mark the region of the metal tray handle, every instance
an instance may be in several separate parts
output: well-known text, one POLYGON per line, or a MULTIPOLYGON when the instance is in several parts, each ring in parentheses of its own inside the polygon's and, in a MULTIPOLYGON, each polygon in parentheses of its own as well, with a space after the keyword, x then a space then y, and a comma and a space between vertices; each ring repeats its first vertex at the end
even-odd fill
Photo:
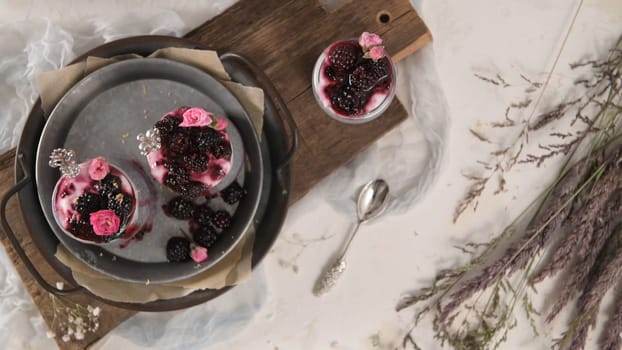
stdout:
POLYGON ((15 186, 4 194, 0 202, 0 219, 3 230, 18 255, 30 273, 43 289, 50 293, 60 296, 72 295, 85 290, 81 285, 71 289, 59 289, 49 284, 41 275, 32 263, 24 251, 9 224, 7 218, 7 207, 9 199, 23 189, 27 185, 32 182, 32 178, 28 173, 23 163, 23 154, 17 155, 17 160, 23 172, 23 178, 16 182, 15 186))
POLYGON ((288 191, 289 187, 286 184, 283 175, 283 171, 287 168, 291 161, 298 146, 299 132, 296 124, 292 116, 290 111, 270 79, 266 75, 261 68, 241 54, 232 52, 228 52, 221 55, 221 58, 232 58, 238 60, 248 67, 259 84, 269 96, 281 118, 285 120, 289 129, 290 139, 290 148, 282 159, 277 164, 276 171, 279 182, 283 191, 288 191))

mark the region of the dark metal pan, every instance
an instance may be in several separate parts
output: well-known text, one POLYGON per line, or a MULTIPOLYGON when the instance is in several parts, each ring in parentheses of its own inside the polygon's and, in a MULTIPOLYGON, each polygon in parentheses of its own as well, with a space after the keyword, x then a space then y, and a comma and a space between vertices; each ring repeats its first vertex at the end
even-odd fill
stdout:
MULTIPOLYGON (((259 203, 263 173, 258 137, 250 117, 239 101, 224 85, 207 73, 182 63, 160 58, 141 58, 117 62, 95 71, 74 85, 57 104, 47 121, 40 138, 36 161, 36 183, 40 204, 52 230, 72 254, 98 271, 123 281, 152 284, 168 283, 188 278, 205 271, 221 260, 241 239, 251 225, 259 203), (200 106, 219 116, 225 116, 239 129, 239 135, 230 132, 232 145, 243 140, 246 159, 245 187, 248 193, 236 208, 231 225, 209 250, 209 259, 198 265, 192 261, 180 263, 168 263, 166 257, 166 243, 170 237, 180 235, 180 230, 188 230, 187 223, 165 215, 161 207, 173 196, 165 187, 153 185, 147 162, 140 153, 135 135, 151 127, 166 113, 180 105, 200 106), (84 244, 65 233, 55 220, 52 203, 52 195, 60 172, 48 165, 49 156, 55 148, 75 149, 80 158, 88 159, 102 156, 125 171, 134 185, 138 207, 138 219, 154 229, 145 233, 140 241, 121 242, 115 241, 102 245, 84 244)), ((232 163, 243 161, 234 153, 232 163)))
MULTIPOLYGON (((286 215, 290 184, 289 164, 297 145, 297 130, 286 106, 266 76, 250 60, 235 54, 225 54, 220 57, 227 70, 235 81, 262 88, 266 93, 266 100, 261 149, 264 166, 264 188, 256 215, 253 220, 256 224, 256 237, 253 249, 252 266, 256 266, 267 253, 277 236, 286 215)), ((53 256, 59 241, 52 232, 43 214, 37 196, 37 189, 31 178, 35 171, 36 147, 44 125, 44 119, 39 100, 30 113, 18 146, 15 172, 16 186, 3 197, 0 206, 0 217, 4 229, 19 255, 33 276, 48 292, 63 295, 79 292, 90 293, 81 287, 60 291, 45 282, 28 259, 6 221, 6 204, 13 195, 18 194, 21 210, 29 215, 26 224, 32 239, 53 268, 67 280, 72 281, 71 271, 53 256)), ((158 49, 165 47, 206 48, 200 44, 189 40, 162 36, 146 36, 124 39, 107 44, 92 50, 76 60, 82 60, 88 56, 110 57, 128 53, 136 53, 146 56, 158 49)), ((209 300, 227 291, 230 287, 217 290, 205 290, 197 291, 185 297, 139 304, 113 302, 93 296, 114 306, 143 311, 163 311, 184 308, 209 300)))

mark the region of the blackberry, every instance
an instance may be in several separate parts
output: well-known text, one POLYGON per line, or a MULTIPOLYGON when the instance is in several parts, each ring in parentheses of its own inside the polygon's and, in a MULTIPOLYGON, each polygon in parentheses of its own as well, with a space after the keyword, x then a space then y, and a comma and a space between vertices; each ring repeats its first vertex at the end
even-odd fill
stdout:
POLYGON ((128 217, 132 210, 132 200, 130 196, 124 193, 120 193, 115 196, 108 199, 107 207, 115 212, 115 213, 122 221, 128 217))
POLYGON ((183 160, 184 164, 192 170, 198 172, 203 172, 207 170, 209 160, 208 156, 203 153, 194 153, 183 156, 183 160))
POLYGON ((232 151, 229 143, 223 140, 220 140, 215 146, 211 147, 209 151, 217 158, 230 158, 232 151))
POLYGON ((184 154, 190 149, 191 145, 190 136, 182 132, 178 132, 171 135, 170 136, 166 145, 169 150, 179 155, 184 154))
POLYGON ((105 198, 110 198, 121 192, 122 183, 120 178, 112 174, 108 174, 105 178, 100 181, 98 185, 99 195, 105 198))
POLYGON ((205 225, 199 227, 193 231, 193 240, 199 245, 208 248, 212 246, 218 238, 218 234, 216 230, 210 225, 205 225))
POLYGON ((215 212, 212 218, 212 223, 215 227, 223 230, 228 228, 231 224, 231 215, 226 211, 224 210, 220 210, 215 212))
POLYGON ((348 115, 353 115, 359 113, 362 109, 367 100, 367 97, 359 91, 354 90, 351 86, 346 84, 334 90, 334 91, 331 97, 331 103, 333 107, 337 110, 342 112, 348 115))
POLYGON ((78 197, 74 205, 75 210, 76 210, 80 213, 82 217, 86 219, 90 213, 92 213, 101 209, 101 199, 98 195, 91 193, 85 193, 78 197))
POLYGON ((162 140, 167 140, 171 135, 177 131, 178 126, 181 122, 182 119, 169 115, 156 122, 155 126, 159 131, 160 136, 162 140))
POLYGON ((324 72, 327 78, 332 81, 341 82, 344 80, 345 74, 341 71, 337 70, 335 67, 331 66, 326 66, 324 72))
POLYGON ((389 68, 384 58, 376 62, 372 60, 366 60, 365 64, 360 65, 354 69, 349 78, 349 82, 354 89, 358 91, 366 91, 370 90, 380 82, 388 77, 389 73, 389 68))
POLYGON ((87 219, 81 219, 79 220, 71 220, 70 225, 69 232, 77 238, 89 241, 98 243, 107 242, 117 237, 117 235, 101 236, 96 235, 93 230, 92 227, 87 219))
POLYGON ((219 132, 209 127, 202 127, 192 131, 192 145, 200 151, 205 152, 211 148, 216 146, 222 139, 222 137, 219 132))
POLYGON ((194 222, 198 224, 200 226, 205 226, 210 225, 212 221, 212 217, 214 213, 212 209, 208 206, 206 205, 203 205, 196 207, 193 218, 194 222))
POLYGON ((190 201, 182 197, 174 197, 167 205, 167 212, 172 216, 178 219, 182 220, 186 220, 192 218, 194 211, 194 204, 190 201))
POLYGON ((240 201, 241 198, 245 195, 245 191, 237 182, 233 182, 233 183, 223 190, 222 190, 220 194, 224 201, 229 204, 232 205, 240 201))
POLYGON ((332 66, 339 70, 347 71, 354 67, 356 63, 361 56, 361 50, 357 46, 348 43, 344 43, 339 46, 335 47, 329 54, 329 60, 332 66))
POLYGON ((207 187, 203 184, 199 182, 191 181, 186 184, 180 186, 177 192, 185 198, 189 199, 193 199, 199 197, 207 191, 207 187))
POLYGON ((377 61, 370 60, 367 64, 372 66, 371 70, 376 77, 380 79, 380 78, 389 76, 391 72, 390 66, 387 58, 385 57, 386 58, 382 58, 377 61))
POLYGON ((173 237, 168 240, 166 247, 166 254, 168 262, 182 262, 190 259, 190 242, 186 238, 182 237, 173 237))

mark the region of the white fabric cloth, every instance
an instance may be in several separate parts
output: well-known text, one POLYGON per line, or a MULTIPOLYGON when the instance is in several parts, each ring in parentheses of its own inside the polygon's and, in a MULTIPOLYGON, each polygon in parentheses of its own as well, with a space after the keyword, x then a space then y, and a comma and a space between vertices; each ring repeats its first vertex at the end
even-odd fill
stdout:
MULTIPOLYGON (((463 241, 487 241, 523 209, 554 176, 560 162, 552 162, 541 168, 519 167, 508 177, 508 191, 498 196, 485 192, 476 214, 468 210, 457 224, 452 224, 453 211, 469 184, 460 174, 476 169, 475 161, 484 158, 492 149, 473 138, 468 129, 489 132, 499 144, 511 135, 511 131, 490 131, 488 123, 501 120, 506 106, 522 96, 524 88, 499 89, 474 78, 473 73, 492 76, 499 72, 510 84, 520 87, 520 73, 542 81, 560 48, 560 44, 580 1, 554 0, 499 1, 491 0, 414 0, 415 5, 432 31, 435 42, 399 64, 399 97, 413 117, 363 153, 354 162, 330 176, 291 209, 279 239, 250 285, 238 288, 208 304, 165 316, 147 313, 128 322, 98 343, 96 349, 204 348, 215 349, 391 349, 398 346, 412 316, 411 309, 397 315, 393 310, 401 292, 425 286, 439 269, 466 261, 468 257, 451 247, 463 241), (332 292, 319 300, 309 292, 322 267, 339 247, 354 218, 353 198, 359 185, 378 176, 387 177, 396 200, 390 215, 362 227, 348 254, 349 268, 332 292), (229 312, 211 314, 221 306, 229 312), (204 336, 206 332, 217 334, 210 340, 204 336)), ((206 2, 200 5, 190 1, 176 2, 172 9, 164 8, 165 1, 142 1, 132 7, 121 1, 72 3, 65 1, 0 2, 0 103, 10 111, 1 115, 0 150, 16 142, 24 116, 35 94, 31 83, 34 72, 60 66, 87 48, 121 36, 146 33, 181 34, 230 5, 233 1, 206 2), (53 48, 45 44, 56 41, 66 43, 53 48)), ((622 3, 618 0, 585 0, 553 78, 547 100, 562 96, 572 83, 566 66, 570 61, 601 56, 622 31, 622 3)), ((52 343, 44 337, 42 321, 3 252, 0 256, 0 339, 13 348, 48 349, 52 343)), ((501 348, 547 349, 563 325, 541 325, 543 336, 532 337, 528 324, 523 321, 501 348)), ((428 328, 417 332, 415 337, 425 349, 439 349, 428 328)), ((545 305, 543 296, 536 308, 545 305)))

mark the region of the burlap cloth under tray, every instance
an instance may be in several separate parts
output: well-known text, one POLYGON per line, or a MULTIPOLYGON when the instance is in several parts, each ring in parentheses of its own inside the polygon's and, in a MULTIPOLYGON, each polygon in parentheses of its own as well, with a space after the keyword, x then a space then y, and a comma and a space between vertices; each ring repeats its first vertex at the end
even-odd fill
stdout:
MULTIPOLYGON (((200 289, 218 289, 247 281, 251 272, 251 261, 255 232, 254 228, 250 228, 236 247, 226 256, 209 270, 195 276, 175 283, 154 285, 124 282, 112 278, 93 269, 78 259, 61 244, 57 246, 56 258, 71 269, 73 278, 92 293, 106 299, 119 302, 142 303, 163 299, 180 298, 200 289)), ((192 65, 205 71, 218 79, 236 95, 249 114, 259 134, 263 127, 264 95, 261 89, 242 85, 232 81, 215 51, 174 48, 164 48, 148 56, 169 59, 192 65)), ((63 95, 76 83, 85 76, 97 69, 120 60, 129 59, 142 59, 137 55, 124 55, 111 58, 88 57, 86 60, 58 70, 42 73, 37 76, 37 83, 41 97, 43 110, 47 116, 63 95)))

